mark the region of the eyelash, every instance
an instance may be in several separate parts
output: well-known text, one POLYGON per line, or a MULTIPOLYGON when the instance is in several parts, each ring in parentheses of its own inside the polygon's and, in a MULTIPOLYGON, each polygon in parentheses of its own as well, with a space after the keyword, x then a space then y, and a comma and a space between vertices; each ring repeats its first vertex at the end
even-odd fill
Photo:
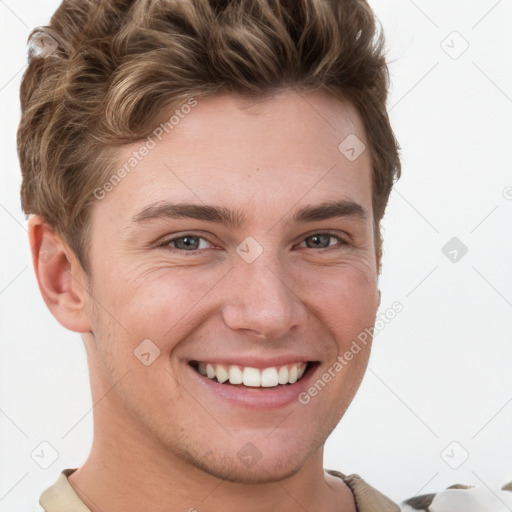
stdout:
MULTIPOLYGON (((191 233, 185 233, 183 235, 169 239, 161 243, 158 247, 161 247, 171 251, 172 252, 176 252, 184 254, 196 255, 207 249, 194 249, 189 251, 181 249, 170 247, 171 243, 188 237, 192 238, 196 238, 204 240, 210 243, 205 237, 191 233)), ((303 238, 302 243, 307 239, 319 235, 327 235, 338 240, 340 246, 349 246, 350 244, 345 240, 338 235, 329 231, 323 231, 319 232, 313 233, 303 238)), ((326 250, 337 246, 335 244, 334 246, 324 247, 317 250, 326 250)), ((306 249, 315 249, 313 248, 303 247, 306 249)))

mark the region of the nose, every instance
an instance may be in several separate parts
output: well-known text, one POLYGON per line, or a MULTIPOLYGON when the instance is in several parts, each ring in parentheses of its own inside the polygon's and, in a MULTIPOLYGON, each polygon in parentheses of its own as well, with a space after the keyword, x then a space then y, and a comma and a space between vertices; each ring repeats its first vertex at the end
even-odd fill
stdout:
POLYGON ((292 280, 281 264, 276 262, 267 256, 262 255, 252 263, 248 263, 240 258, 235 262, 225 285, 225 298, 223 308, 223 318, 227 326, 234 330, 243 331, 244 334, 263 339, 279 339, 293 334, 292 329, 305 326, 306 312, 305 306, 299 296, 299 290, 294 290, 292 280))

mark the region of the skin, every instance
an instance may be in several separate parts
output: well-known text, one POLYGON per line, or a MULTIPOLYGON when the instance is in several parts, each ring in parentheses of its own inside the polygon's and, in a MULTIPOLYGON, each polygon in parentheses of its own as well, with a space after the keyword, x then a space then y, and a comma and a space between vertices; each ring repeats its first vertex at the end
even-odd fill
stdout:
MULTIPOLYGON (((234 406, 204 390, 190 374, 189 360, 216 361, 219 357, 243 355, 266 357, 294 353, 319 361, 315 380, 324 374, 365 328, 373 326, 379 301, 371 197, 371 164, 369 150, 350 162, 337 147, 352 132, 368 146, 362 122, 353 105, 320 93, 301 94, 287 90, 272 98, 256 102, 232 95, 203 99, 113 190, 95 204, 91 214, 90 276, 85 275, 69 245, 37 216, 29 218, 29 234, 34 253, 34 265, 41 293, 52 314, 65 327, 82 335, 87 353, 94 410, 94 439, 89 459, 68 478, 74 490, 93 512, 196 510, 221 511, 298 510, 355 511, 353 495, 341 479, 328 475, 323 468, 324 442, 343 415, 359 387, 368 363, 370 342, 307 406, 296 401, 276 410, 252 410, 234 406), (243 211, 247 222, 238 228, 196 219, 164 219, 136 226, 130 219, 147 205, 162 200, 210 204, 243 211), (283 221, 299 207, 340 199, 354 201, 369 212, 366 220, 348 216, 297 224, 283 221), (263 247, 263 253, 250 264, 238 255, 235 248, 249 235, 263 247), (160 355, 147 367, 132 352, 147 338, 160 349, 160 355), (262 456, 251 468, 241 463, 236 454, 248 441, 257 447, 262 456), (203 237, 194 255, 180 243, 157 247, 171 238, 186 235, 203 237), (314 245, 311 237, 327 230, 335 234, 314 245), (40 258, 43 248, 51 247, 51 257, 40 258)), ((137 143, 118 150, 120 166, 141 144, 137 143)))

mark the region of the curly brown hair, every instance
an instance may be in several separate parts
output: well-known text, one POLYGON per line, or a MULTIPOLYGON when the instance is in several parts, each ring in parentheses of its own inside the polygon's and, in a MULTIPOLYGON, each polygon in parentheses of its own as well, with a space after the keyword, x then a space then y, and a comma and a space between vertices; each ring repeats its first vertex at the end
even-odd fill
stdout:
POLYGON ((29 66, 23 77, 20 91, 22 114, 17 136, 19 158, 22 172, 21 200, 24 213, 38 214, 66 240, 87 273, 90 209, 97 199, 93 191, 111 176, 117 147, 146 138, 167 113, 191 98, 205 98, 221 93, 239 93, 254 99, 264 99, 287 89, 305 92, 322 91, 352 102, 362 117, 372 160, 372 197, 377 260, 380 272, 382 245, 380 225, 394 181, 400 177, 399 146, 391 128, 386 108, 389 80, 383 32, 377 29, 377 21, 365 0, 64 0, 47 25, 32 31, 28 42, 38 41, 45 51, 29 50, 29 66))

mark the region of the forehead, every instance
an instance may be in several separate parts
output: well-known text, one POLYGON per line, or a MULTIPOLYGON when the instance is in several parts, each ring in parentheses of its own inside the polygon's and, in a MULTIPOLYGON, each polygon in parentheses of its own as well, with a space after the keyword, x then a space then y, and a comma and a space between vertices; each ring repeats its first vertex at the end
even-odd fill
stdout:
POLYGON ((103 200, 101 208, 121 210, 125 223, 132 219, 142 207, 161 201, 178 201, 212 203, 230 205, 249 202, 251 206, 263 211, 277 204, 288 210, 302 200, 307 203, 328 199, 332 200, 347 199, 371 205, 371 163, 366 136, 361 118, 351 103, 319 93, 284 92, 269 99, 256 100, 230 95, 199 99, 193 108, 170 112, 169 119, 173 116, 173 123, 157 137, 154 132, 144 141, 126 146, 119 150, 118 161, 119 169, 131 160, 136 164, 103 200), (140 158, 141 148, 145 145, 152 148, 140 158))

